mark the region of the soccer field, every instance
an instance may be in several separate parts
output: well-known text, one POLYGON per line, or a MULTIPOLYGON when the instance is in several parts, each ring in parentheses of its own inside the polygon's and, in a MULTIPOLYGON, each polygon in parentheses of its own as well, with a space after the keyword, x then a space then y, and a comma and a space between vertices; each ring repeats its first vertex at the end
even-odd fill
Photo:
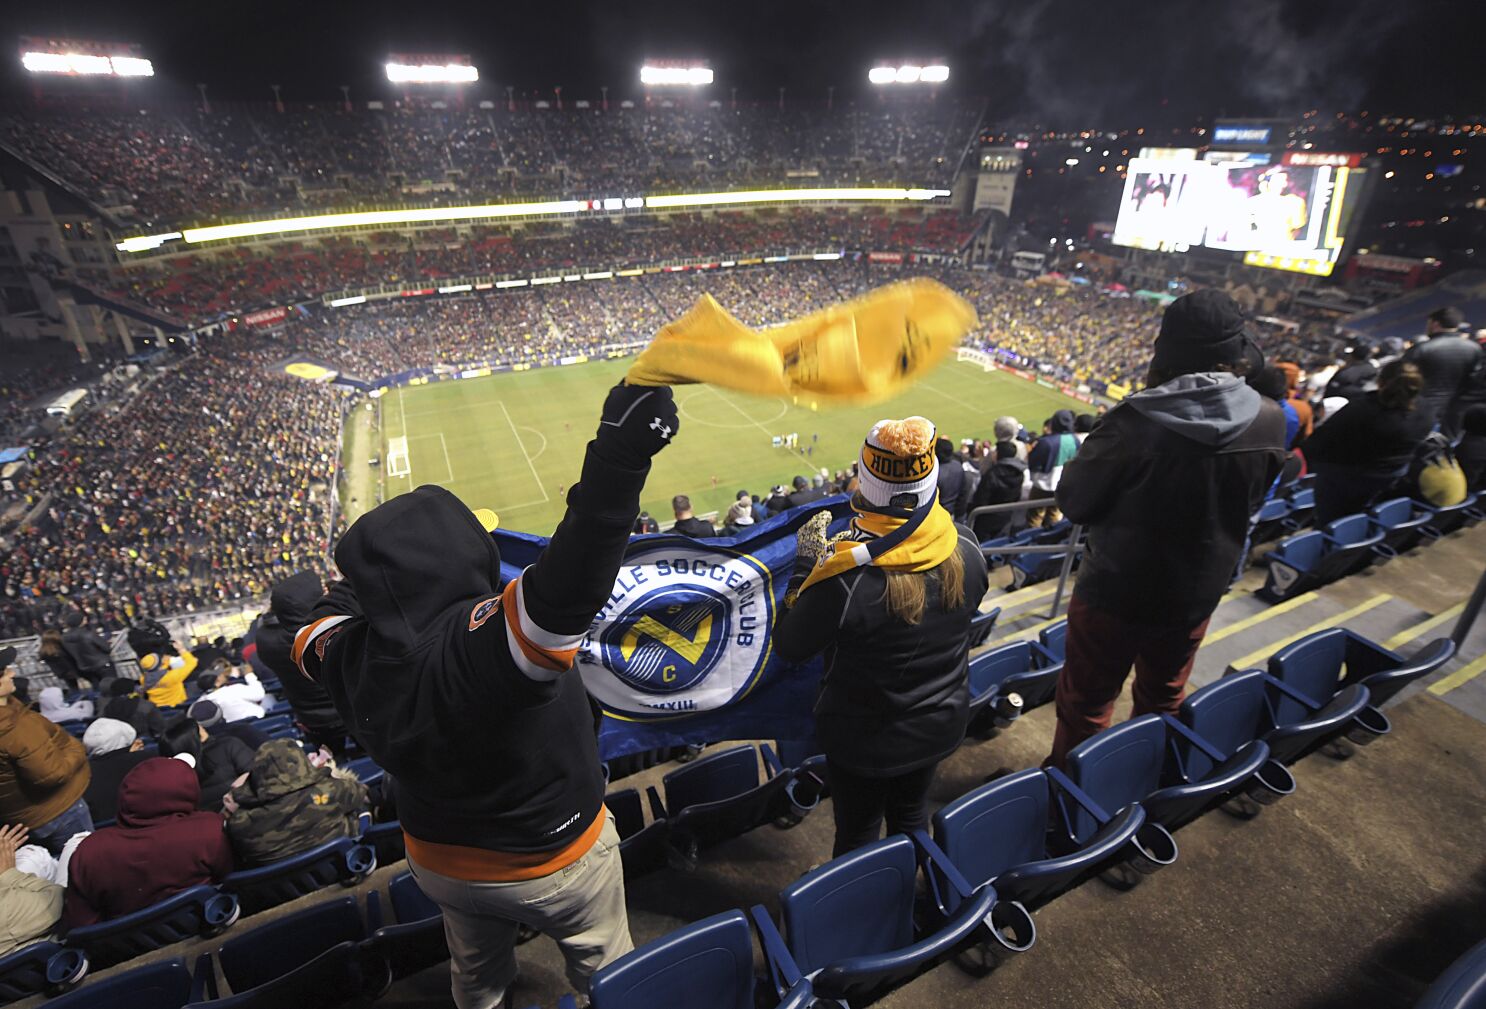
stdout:
MULTIPOLYGON (((584 446, 594 433, 604 396, 630 365, 628 360, 614 360, 401 388, 380 398, 380 432, 371 430, 371 412, 359 409, 347 429, 345 462, 352 482, 344 510, 352 521, 375 502, 376 481, 387 499, 426 483, 443 484, 472 508, 489 507, 498 513, 503 528, 548 535, 562 516, 566 489, 579 477, 584 446), (367 465, 374 452, 382 459, 379 474, 367 465)), ((823 468, 835 472, 853 462, 868 428, 876 419, 921 414, 933 420, 945 438, 991 437, 995 417, 1009 413, 1035 432, 1056 409, 1090 410, 1089 406, 1019 378, 950 360, 902 395, 883 403, 822 409, 705 386, 677 386, 675 393, 682 424, 676 442, 656 458, 641 505, 664 524, 671 519, 670 498, 681 492, 691 497, 696 513, 725 512, 740 488, 764 495, 770 487, 823 468), (772 446, 772 436, 798 433, 798 452, 772 446)))

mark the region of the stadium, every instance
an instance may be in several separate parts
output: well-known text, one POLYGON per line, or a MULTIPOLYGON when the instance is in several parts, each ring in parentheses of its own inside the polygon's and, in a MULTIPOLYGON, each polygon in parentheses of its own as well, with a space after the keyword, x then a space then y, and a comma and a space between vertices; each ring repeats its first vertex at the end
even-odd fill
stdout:
MULTIPOLYGON (((258 29, 204 12, 190 26, 243 33, 217 68, 151 15, 134 43, 88 38, 41 10, 25 13, 0 115, 0 1007, 637 1007, 1486 1006, 1486 883, 1478 835, 1486 798, 1486 275, 1476 263, 1486 214, 1469 162, 1485 156, 1486 119, 1374 80, 1371 110, 1220 77, 1179 96, 1098 89, 1099 58, 1054 83, 1011 21, 940 10, 962 37, 882 30, 885 59, 808 13, 788 41, 759 24, 652 47, 519 47, 450 32, 430 49, 305 25, 325 66, 253 62, 258 29), (796 67, 762 88, 741 69, 799 47, 850 64, 851 87, 796 67), (518 76, 538 54, 573 84, 539 86, 518 76), (1020 91, 984 62, 992 49, 1018 70, 1020 91)), ((1050 39, 1081 40, 1086 26, 1041 24, 1050 39)))

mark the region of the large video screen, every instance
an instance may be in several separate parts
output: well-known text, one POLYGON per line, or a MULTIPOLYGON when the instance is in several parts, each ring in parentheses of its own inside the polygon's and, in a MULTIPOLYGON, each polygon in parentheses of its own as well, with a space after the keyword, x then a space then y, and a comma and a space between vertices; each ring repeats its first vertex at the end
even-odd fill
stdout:
POLYGON ((1328 276, 1340 258, 1346 235, 1358 208, 1365 170, 1358 167, 1359 155, 1289 152, 1276 161, 1264 152, 1210 152, 1203 162, 1181 162, 1159 159, 1134 159, 1130 165, 1113 241, 1133 247, 1179 252, 1198 247, 1243 254, 1247 264, 1328 276))

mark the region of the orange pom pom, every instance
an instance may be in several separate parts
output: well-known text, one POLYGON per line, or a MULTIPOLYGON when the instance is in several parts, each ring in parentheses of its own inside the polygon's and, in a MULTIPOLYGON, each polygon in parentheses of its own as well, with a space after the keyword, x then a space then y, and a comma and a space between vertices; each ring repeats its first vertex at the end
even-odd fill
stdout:
POLYGON ((933 446, 936 432, 935 425, 925 418, 916 416, 900 420, 890 420, 879 422, 872 432, 872 440, 883 449, 899 457, 914 457, 927 453, 933 446))

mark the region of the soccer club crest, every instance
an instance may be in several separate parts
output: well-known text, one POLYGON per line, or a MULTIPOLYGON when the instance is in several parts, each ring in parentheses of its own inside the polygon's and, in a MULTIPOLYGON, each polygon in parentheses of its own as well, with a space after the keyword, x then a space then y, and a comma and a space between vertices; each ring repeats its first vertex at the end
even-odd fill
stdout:
POLYGON ((773 612, 773 593, 769 569, 749 556, 681 545, 658 548, 628 559, 618 575, 613 593, 594 621, 577 657, 586 688, 612 715, 634 719, 667 718, 721 708, 745 695, 755 684, 767 661, 773 612))

